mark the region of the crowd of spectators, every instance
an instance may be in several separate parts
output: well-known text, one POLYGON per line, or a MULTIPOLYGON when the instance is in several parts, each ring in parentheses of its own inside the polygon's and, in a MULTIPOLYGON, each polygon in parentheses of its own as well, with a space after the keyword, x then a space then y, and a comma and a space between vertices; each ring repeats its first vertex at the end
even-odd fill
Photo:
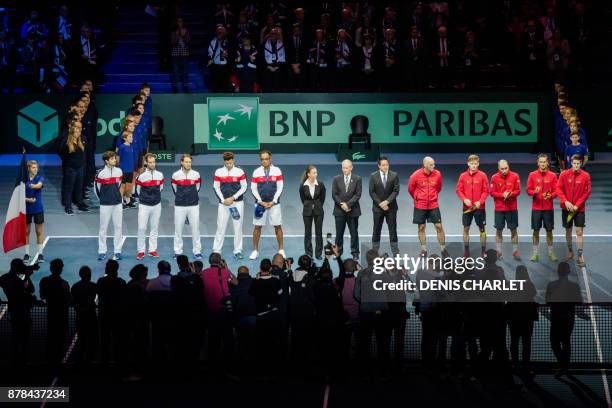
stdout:
MULTIPOLYGON (((506 279, 503 269, 496 264, 496 251, 489 250, 484 268, 460 274, 434 263, 412 275, 396 268, 375 274, 374 261, 379 255, 376 250, 367 251, 365 268, 353 259, 341 259, 338 248, 334 246, 324 260, 319 266, 305 254, 296 263, 280 254, 261 260, 258 272, 241 265, 234 276, 219 253, 211 253, 206 269, 201 261, 190 262, 185 255, 177 255, 175 267, 166 261, 158 262, 156 274, 140 263, 129 270, 129 282, 120 277, 120 264, 114 260, 107 261, 103 277, 95 280, 90 267, 84 266, 79 269, 80 280, 71 286, 62 277, 63 263, 59 258, 50 262, 50 275, 40 279, 40 300, 36 300, 31 275, 34 269, 18 259, 12 261, 10 271, 0 277, 0 285, 8 299, 8 312, 11 322, 11 362, 18 367, 27 362, 31 326, 30 311, 33 304, 44 302, 47 312, 47 357, 49 364, 56 365, 66 359, 69 307, 74 307, 76 314, 76 348, 71 358, 86 368, 92 363, 119 364, 131 380, 141 378, 147 370, 164 369, 175 364, 186 369, 183 375, 198 367, 203 355, 216 375, 266 377, 280 375, 289 367, 298 375, 318 374, 326 377, 354 373, 385 378, 402 372, 405 340, 408 312, 409 290, 377 291, 374 281, 397 284, 412 280, 422 289, 421 282, 466 279, 485 281, 506 279), (331 264, 337 262, 338 274, 334 280, 331 264)), ((523 288, 509 297, 494 297, 488 292, 474 295, 481 303, 452 301, 462 297, 454 292, 418 290, 413 305, 422 325, 421 354, 423 368, 431 375, 445 378, 451 375, 473 380, 480 375, 492 376, 509 388, 513 388, 512 371, 534 376, 530 360, 534 322, 539 318, 535 288, 525 267, 518 266, 515 277, 525 281, 523 288), (507 327, 511 335, 510 354, 506 344, 507 327), (450 338, 450 360, 446 349, 450 338)), ((582 302, 579 285, 569 279, 570 267, 566 262, 559 262, 557 279, 548 283, 545 300, 550 306, 550 345, 560 363, 559 376, 570 367, 572 335, 576 306, 582 302)))
MULTIPOLYGON (((389 92, 507 87, 537 89, 557 81, 568 81, 570 73, 585 73, 588 69, 593 38, 593 20, 586 2, 573 0, 521 1, 416 1, 391 3, 364 1, 303 4, 297 1, 260 3, 254 2, 219 3, 213 18, 215 33, 208 46, 206 64, 210 78, 209 88, 214 92, 341 91, 384 91, 389 92)), ((174 90, 178 90, 178 78, 185 76, 185 62, 189 57, 189 33, 179 12, 167 47, 174 65, 174 90)))
POLYGON ((57 5, 47 4, 42 7, 34 9, 26 9, 19 5, 12 7, 0 7, 0 92, 12 93, 16 91, 62 93, 72 86, 78 86, 79 82, 85 79, 95 79, 98 84, 99 66, 106 58, 105 47, 110 35, 105 26, 110 19, 111 10, 104 6, 73 9, 64 4, 57 5))

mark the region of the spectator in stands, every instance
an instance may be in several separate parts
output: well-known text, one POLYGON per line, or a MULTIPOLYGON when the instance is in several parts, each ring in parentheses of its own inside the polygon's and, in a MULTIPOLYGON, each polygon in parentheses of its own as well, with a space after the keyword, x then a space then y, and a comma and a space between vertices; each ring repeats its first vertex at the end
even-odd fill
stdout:
POLYGON ((569 280, 570 268, 568 262, 559 262, 557 269, 559 279, 549 282, 546 289, 546 303, 550 305, 550 339, 551 347, 559 363, 559 369, 554 376, 558 377, 567 374, 571 358, 571 336, 574 328, 575 316, 575 306, 582 303, 582 299, 580 287, 577 283, 569 280))
POLYGON ((306 68, 307 44, 303 31, 303 26, 298 23, 294 23, 292 29, 291 35, 287 40, 287 61, 290 67, 288 71, 288 91, 300 92, 304 90, 306 85, 306 68))
POLYGON ((230 46, 227 36, 227 29, 222 25, 218 25, 215 31, 216 35, 210 42, 208 49, 208 62, 207 62, 212 81, 212 88, 213 92, 229 92, 231 61, 230 57, 231 53, 230 46))
POLYGON ((260 262, 260 270, 257 274, 256 279, 251 283, 249 294, 253 296, 255 302, 257 315, 256 324, 256 336, 257 358, 259 365, 259 372, 266 374, 275 373, 276 371, 279 358, 279 342, 280 314, 279 309, 280 297, 283 292, 280 280, 271 275, 272 264, 270 260, 266 258, 260 262))
POLYGON ((253 279, 249 274, 249 269, 245 266, 239 266, 237 273, 237 285, 230 288, 232 302, 234 309, 234 319, 236 323, 238 354, 239 361, 243 364, 243 370, 250 363, 255 356, 255 340, 256 320, 257 312, 254 298, 249 292, 253 279))
POLYGON ((437 74, 437 88, 440 90, 449 90, 451 83, 451 68, 453 59, 451 44, 447 37, 448 29, 444 26, 440 26, 437 31, 438 35, 434 41, 432 46, 434 53, 433 63, 435 71, 437 74))
POLYGON ((511 301, 507 303, 506 307, 510 330, 511 340, 511 356, 513 365, 516 370, 533 375, 533 371, 530 364, 532 339, 534 322, 539 319, 538 307, 534 299, 537 294, 535 286, 531 280, 527 269, 523 264, 516 267, 516 280, 524 280, 523 289, 513 294, 511 301), (519 360, 519 342, 522 347, 522 358, 519 360))
POLYGON ((76 333, 78 337, 78 361, 81 363, 90 363, 94 360, 97 350, 99 342, 98 335, 98 321, 95 300, 97 293, 97 284, 91 281, 91 268, 87 266, 82 266, 79 271, 80 280, 74 284, 71 289, 72 305, 74 306, 76 314, 76 333))
POLYGON ((126 283, 124 279, 118 276, 119 264, 116 260, 108 260, 105 267, 105 275, 98 279, 97 284, 97 289, 99 312, 101 351, 102 361, 107 363, 113 361, 121 361, 122 357, 121 352, 121 348, 124 340, 122 323, 123 309, 123 293, 126 287, 126 283))
POLYGON ((32 37, 37 47, 41 48, 46 46, 46 41, 48 34, 48 30, 45 24, 40 20, 38 10, 32 10, 29 15, 29 19, 25 21, 21 27, 21 37, 22 41, 25 41, 32 37))
POLYGON ((32 325, 30 311, 35 299, 34 294, 34 286, 30 277, 33 271, 39 267, 26 267, 21 259, 16 258, 11 261, 10 271, 0 276, 0 288, 2 288, 8 302, 8 312, 10 319, 11 330, 10 349, 10 362, 12 367, 19 367, 26 365, 28 358, 29 344, 31 325, 32 325))
POLYGON ((151 279, 147 282, 146 290, 149 296, 150 302, 152 349, 153 358, 163 366, 169 361, 171 350, 174 345, 175 299, 172 293, 171 281, 172 277, 170 264, 166 261, 160 261, 157 266, 158 268, 158 277, 151 279))
POLYGON ((468 31, 465 35, 465 42, 463 47, 463 51, 461 55, 461 59, 459 63, 463 72, 463 82, 462 87, 465 89, 473 89, 477 87, 479 74, 480 50, 478 49, 474 31, 468 31))
POLYGON ((71 40, 72 36, 72 22, 69 17, 69 11, 67 5, 62 5, 59 9, 58 18, 57 16, 55 28, 58 35, 62 40, 67 42, 71 40))
POLYGON ((365 35, 370 34, 375 40, 376 36, 376 27, 373 26, 371 16, 368 14, 364 14, 362 17, 362 21, 360 25, 356 28, 355 33, 354 41, 356 47, 360 49, 364 45, 365 41, 365 35))
POLYGON ((246 34, 240 37, 240 45, 236 53, 235 64, 238 83, 237 92, 250 93, 255 92, 255 84, 258 82, 257 77, 257 73, 258 53, 256 47, 252 44, 252 40, 249 34, 246 34))
POLYGON ((410 36, 408 40, 406 40, 404 48, 406 53, 404 57, 406 71, 407 90, 412 92, 415 91, 423 91, 426 86, 426 76, 427 58, 425 44, 424 40, 421 36, 421 34, 416 25, 412 25, 410 32, 410 36))
POLYGON ((175 24, 175 28, 171 34, 170 38, 171 48, 170 52, 172 64, 172 75, 171 79, 172 83, 172 88, 174 93, 178 93, 178 85, 180 81, 184 93, 189 93, 188 80, 188 70, 190 51, 190 42, 191 38, 190 33, 184 23, 182 18, 178 17, 175 24))
POLYGON ((263 78, 264 92, 280 92, 284 90, 286 85, 286 51, 282 37, 282 33, 280 28, 274 27, 263 44, 264 70, 263 78))
POLYGON ((525 31, 521 40, 521 54, 523 81, 525 85, 532 88, 540 86, 543 76, 544 63, 545 59, 546 45, 541 33, 538 29, 537 24, 535 19, 529 19, 526 26, 525 31))
POLYGON ((400 58, 401 54, 400 49, 400 45, 396 37, 396 28, 387 28, 384 32, 384 39, 381 44, 382 54, 383 59, 381 64, 382 70, 381 83, 382 81, 382 91, 387 92, 397 92, 401 90, 400 83, 400 58))
POLYGON ((149 301, 146 290, 148 268, 142 264, 137 264, 129 271, 130 280, 127 284, 123 294, 124 322, 126 330, 125 339, 126 358, 131 380, 141 379, 147 357, 149 342, 150 316, 149 315, 150 308, 149 301))
POLYGON ((567 78, 567 72, 569 64, 570 54, 570 48, 569 41, 563 37, 560 28, 557 27, 554 31, 552 37, 547 42, 547 46, 548 68, 552 75, 552 79, 555 81, 565 81, 567 78))
POLYGON ((83 24, 81 28, 80 43, 80 53, 79 76, 81 80, 88 79, 97 79, 97 74, 98 54, 97 43, 91 27, 87 24, 83 24))
POLYGON ((353 62, 354 58, 354 48, 352 44, 352 39, 349 35, 347 30, 343 28, 338 30, 336 41, 334 46, 335 52, 335 74, 334 89, 335 89, 341 92, 347 92, 352 90, 354 85, 354 66, 353 62))
POLYGON ((310 87, 313 92, 320 92, 329 88, 330 63, 333 61, 331 53, 331 48, 325 36, 325 31, 320 28, 315 31, 315 36, 313 44, 309 50, 309 58, 311 81, 310 87))
POLYGON ((231 301, 229 284, 236 286, 237 281, 229 269, 219 253, 212 253, 209 257, 209 268, 202 271, 201 275, 204 285, 204 289, 206 304, 208 328, 208 350, 207 355, 209 360, 214 363, 222 365, 219 368, 226 370, 224 374, 228 374, 229 369, 228 365, 232 358, 234 345, 232 321, 233 305, 231 301), (223 346, 223 358, 221 358, 221 346, 223 346))
POLYGON ((381 56, 378 47, 374 45, 374 37, 369 33, 364 34, 363 45, 357 53, 357 57, 359 74, 359 82, 357 86, 359 90, 368 92, 376 91, 378 88, 378 82, 381 56))
POLYGON ((68 327, 68 307, 70 303, 70 287, 67 281, 61 278, 64 264, 61 259, 55 259, 50 262, 50 275, 42 278, 40 282, 40 298, 45 301, 47 306, 47 359, 50 364, 57 365, 62 361, 65 343, 68 327))
POLYGON ((36 42, 36 33, 30 33, 25 41, 24 45, 18 49, 19 60, 23 67, 22 74, 24 83, 23 85, 27 92, 38 92, 42 87, 44 76, 44 68, 42 68, 41 58, 41 51, 36 42))
POLYGON ((176 317, 177 337, 179 340, 177 349, 179 360, 183 365, 191 366, 197 361, 203 341, 204 328, 206 315, 205 296, 205 290, 201 275, 201 267, 197 274, 195 270, 195 265, 189 263, 187 256, 180 254, 177 258, 177 264, 179 268, 179 272, 171 278, 171 284, 173 293, 176 300, 176 307, 177 313, 176 317))
POLYGON ((0 92, 4 93, 5 88, 9 94, 13 93, 14 88, 15 74, 16 53, 15 42, 11 34, 8 30, 8 27, 0 27, 0 92))
POLYGON ((68 59, 68 53, 63 34, 58 34, 57 41, 53 49, 53 56, 52 79, 53 81, 51 85, 56 93, 62 93, 68 82, 68 77, 69 77, 67 69, 68 59))

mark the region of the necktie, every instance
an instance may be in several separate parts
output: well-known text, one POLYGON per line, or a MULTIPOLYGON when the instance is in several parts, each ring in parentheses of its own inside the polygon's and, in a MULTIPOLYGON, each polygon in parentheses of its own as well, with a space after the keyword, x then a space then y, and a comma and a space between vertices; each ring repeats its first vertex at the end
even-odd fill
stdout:
POLYGON ((345 190, 347 193, 349 184, 350 178, 348 176, 345 176, 345 190))
POLYGON ((383 177, 382 181, 383 183, 383 187, 386 187, 387 178, 387 174, 385 173, 383 173, 383 177))

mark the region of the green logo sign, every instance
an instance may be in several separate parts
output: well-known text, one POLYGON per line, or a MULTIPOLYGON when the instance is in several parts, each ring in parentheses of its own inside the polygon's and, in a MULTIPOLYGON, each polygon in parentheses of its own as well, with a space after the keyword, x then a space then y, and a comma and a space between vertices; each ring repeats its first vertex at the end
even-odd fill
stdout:
POLYGON ((352 161, 358 161, 362 159, 366 158, 366 154, 362 154, 361 152, 354 152, 352 155, 352 161))
POLYGON ((155 156, 157 164, 158 163, 174 163, 175 161, 175 153, 172 151, 157 151, 156 152, 152 152, 155 156))
POLYGON ((38 101, 36 101, 22 109, 17 113, 18 131, 18 136, 22 139, 37 147, 41 147, 52 140, 58 137, 59 122, 57 111, 38 101))
POLYGON ((208 110, 209 150, 252 150, 259 149, 258 128, 258 119, 259 107, 258 98, 251 97, 235 98, 212 97, 207 99, 208 110))

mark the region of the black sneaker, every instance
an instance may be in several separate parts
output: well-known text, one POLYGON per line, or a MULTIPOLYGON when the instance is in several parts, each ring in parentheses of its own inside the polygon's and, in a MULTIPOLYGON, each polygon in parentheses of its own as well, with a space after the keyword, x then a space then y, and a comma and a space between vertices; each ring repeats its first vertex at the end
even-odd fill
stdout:
POLYGON ((136 203, 132 200, 130 202, 126 204, 127 208, 134 209, 132 208, 137 208, 137 207, 136 203))
POLYGON ((39 254, 37 258, 37 262, 39 263, 43 263, 45 262, 43 254, 39 254))
POLYGON ((72 216, 74 215, 74 211, 70 208, 66 209, 65 208, 65 213, 68 215, 72 216))
POLYGON ((30 259, 31 259, 29 254, 25 254, 23 258, 23 263, 25 264, 29 263, 30 259))
POLYGON ((128 205, 124 202, 123 204, 122 202, 122 209, 124 210, 128 209, 128 205))
POLYGON ((87 213, 91 211, 90 210, 89 207, 85 206, 80 206, 82 207, 78 207, 78 211, 83 213, 87 213))

